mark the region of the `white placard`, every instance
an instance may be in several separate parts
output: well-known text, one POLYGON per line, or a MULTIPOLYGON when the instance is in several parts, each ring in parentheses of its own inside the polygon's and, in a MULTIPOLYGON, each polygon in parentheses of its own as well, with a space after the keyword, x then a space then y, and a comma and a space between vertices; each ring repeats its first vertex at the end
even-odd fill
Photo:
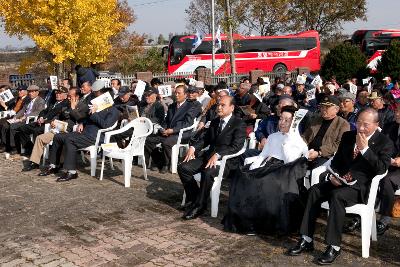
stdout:
POLYGON ((56 76, 50 76, 50 81, 52 90, 54 90, 58 89, 58 77, 56 76))
POLYGON ((310 90, 306 91, 307 99, 310 100, 315 99, 316 89, 317 88, 311 88, 313 89, 308 89, 310 90))
POLYGON ((311 83, 312 85, 317 86, 317 85, 321 87, 322 87, 323 83, 321 78, 320 75, 317 75, 313 80, 311 83))
POLYGON ((107 92, 97 97, 92 100, 91 101, 92 104, 97 106, 97 108, 96 112, 99 112, 107 108, 112 106, 114 103, 113 99, 110 94, 111 93, 107 92))
POLYGON ((196 80, 192 78, 190 78, 189 81, 189 85, 194 86, 196 86, 196 80))
POLYGON ((164 97, 171 96, 172 94, 172 86, 170 85, 159 85, 158 88, 159 94, 164 97))
POLYGON ((290 127, 290 131, 293 132, 298 132, 298 127, 301 121, 305 116, 307 114, 308 110, 304 109, 299 109, 299 110, 295 112, 294 117, 292 121, 292 123, 290 127))
POLYGON ((270 91, 270 84, 262 84, 264 85, 259 85, 258 89, 258 93, 261 95, 268 94, 270 91))
POLYGON ((367 88, 369 94, 371 94, 372 90, 372 86, 371 82, 369 82, 367 88))
POLYGON ((371 79, 371 77, 366 77, 368 78, 362 79, 362 81, 363 85, 367 85, 371 79))
POLYGON ((105 88, 111 88, 111 80, 107 78, 101 78, 98 80, 101 80, 105 82, 105 88))
POLYGON ((140 99, 141 99, 145 89, 146 85, 146 83, 144 81, 140 80, 139 79, 135 89, 134 94, 140 99))
POLYGON ((14 98, 14 97, 10 90, 9 89, 5 91, 1 93, 0 92, 0 97, 2 101, 6 103, 7 102, 14 98))
POLYGON ((298 75, 296 80, 296 84, 305 84, 307 76, 305 75, 298 75))
POLYGON ((358 90, 357 86, 352 83, 350 83, 350 93, 354 94, 355 96, 357 93, 357 88, 358 90))

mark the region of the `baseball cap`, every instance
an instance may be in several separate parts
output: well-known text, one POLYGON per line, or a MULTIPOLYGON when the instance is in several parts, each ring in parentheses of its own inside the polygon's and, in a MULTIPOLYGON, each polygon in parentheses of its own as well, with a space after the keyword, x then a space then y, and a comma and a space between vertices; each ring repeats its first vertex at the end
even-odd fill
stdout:
POLYGON ((199 88, 194 86, 190 86, 187 88, 187 92, 190 93, 195 93, 199 92, 199 88))
POLYGON ((118 96, 122 96, 128 93, 131 93, 132 92, 128 86, 123 86, 119 89, 118 94, 118 96))
POLYGON ((153 94, 159 94, 158 90, 157 89, 153 87, 149 87, 144 93, 145 96, 149 96, 153 94))
POLYGON ((331 106, 339 106, 340 104, 340 102, 338 98, 334 96, 330 95, 329 96, 325 96, 321 102, 320 101, 320 105, 331 106))
POLYGON ((36 85, 31 85, 26 89, 29 91, 39 91, 40 88, 36 85))
POLYGON ((67 88, 63 86, 59 86, 55 91, 57 91, 63 93, 68 93, 68 88, 67 88))
POLYGON ((355 95, 349 92, 346 91, 344 92, 339 95, 339 99, 342 100, 349 99, 353 101, 355 101, 356 97, 355 95))
POLYGON ((391 78, 387 76, 382 79, 383 81, 387 81, 391 79, 391 78))
POLYGON ((99 91, 104 88, 105 88, 106 84, 107 83, 103 80, 96 80, 92 85, 92 91, 95 92, 99 91))

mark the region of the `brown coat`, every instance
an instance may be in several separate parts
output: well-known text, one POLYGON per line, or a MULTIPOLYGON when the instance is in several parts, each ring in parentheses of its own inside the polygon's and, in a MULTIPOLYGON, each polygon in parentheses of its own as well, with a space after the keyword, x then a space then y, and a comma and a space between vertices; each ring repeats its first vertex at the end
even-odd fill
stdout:
MULTIPOLYGON (((332 157, 337 150, 342 137, 343 133, 350 130, 350 126, 348 122, 344 119, 338 116, 332 121, 332 122, 326 132, 322 140, 322 144, 320 148, 321 153, 322 157, 328 158, 332 157)), ((308 126, 303 135, 303 137, 306 143, 310 144, 318 132, 321 126, 323 119, 319 114, 311 120, 308 126)))

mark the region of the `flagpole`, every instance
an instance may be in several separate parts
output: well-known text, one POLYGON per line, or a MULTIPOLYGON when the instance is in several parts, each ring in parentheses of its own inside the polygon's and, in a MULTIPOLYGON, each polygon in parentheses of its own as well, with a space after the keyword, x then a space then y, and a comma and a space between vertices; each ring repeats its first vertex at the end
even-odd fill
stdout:
POLYGON ((215 72, 215 0, 211 0, 211 11, 212 29, 212 73, 214 76, 215 72))
POLYGON ((233 28, 232 30, 231 12, 230 2, 229 0, 225 0, 226 4, 226 8, 228 25, 229 35, 230 53, 230 58, 231 74, 236 74, 236 68, 234 51, 233 28))

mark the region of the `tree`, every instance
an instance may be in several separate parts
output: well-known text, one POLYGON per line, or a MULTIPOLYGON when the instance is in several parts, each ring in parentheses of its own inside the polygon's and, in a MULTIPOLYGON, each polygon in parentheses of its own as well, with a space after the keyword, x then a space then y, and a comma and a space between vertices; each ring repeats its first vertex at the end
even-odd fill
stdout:
POLYGON ((325 38, 337 33, 342 29, 342 25, 344 22, 355 21, 358 19, 366 20, 366 13, 367 9, 366 4, 366 0, 323 0, 325 1, 317 0, 289 0, 288 14, 291 22, 286 29, 292 31, 314 30, 318 31, 322 38, 325 38))
POLYGON ((393 40, 387 50, 382 54, 382 58, 381 59, 378 63, 377 69, 379 74, 383 77, 384 76, 388 76, 393 78, 396 79, 400 78, 400 42, 397 40, 393 40))
POLYGON ((157 43, 158 45, 162 45, 165 44, 166 41, 163 35, 161 34, 160 34, 157 39, 157 43))
POLYGON ((22 1, 0 0, 0 14, 3 18, 5 23, 5 29, 8 34, 20 36, 27 35, 34 41, 39 48, 49 52, 53 57, 53 61, 58 64, 70 60, 80 65, 87 66, 93 63, 104 62, 110 51, 111 47, 110 38, 117 34, 127 26, 126 21, 129 21, 129 14, 121 13, 116 0, 59 0, 37 1, 22 1))
POLYGON ((352 77, 365 78, 368 73, 366 65, 366 56, 362 53, 358 47, 348 44, 339 44, 330 51, 326 56, 321 69, 321 74, 324 78, 329 79, 335 75, 338 82, 343 83, 348 79, 352 77))
POLYGON ((135 71, 145 71, 158 72, 162 72, 164 69, 164 60, 161 55, 161 49, 160 49, 156 47, 153 47, 147 50, 146 50, 144 55, 143 56, 139 55, 135 59, 135 63, 133 67, 134 72, 135 71))

